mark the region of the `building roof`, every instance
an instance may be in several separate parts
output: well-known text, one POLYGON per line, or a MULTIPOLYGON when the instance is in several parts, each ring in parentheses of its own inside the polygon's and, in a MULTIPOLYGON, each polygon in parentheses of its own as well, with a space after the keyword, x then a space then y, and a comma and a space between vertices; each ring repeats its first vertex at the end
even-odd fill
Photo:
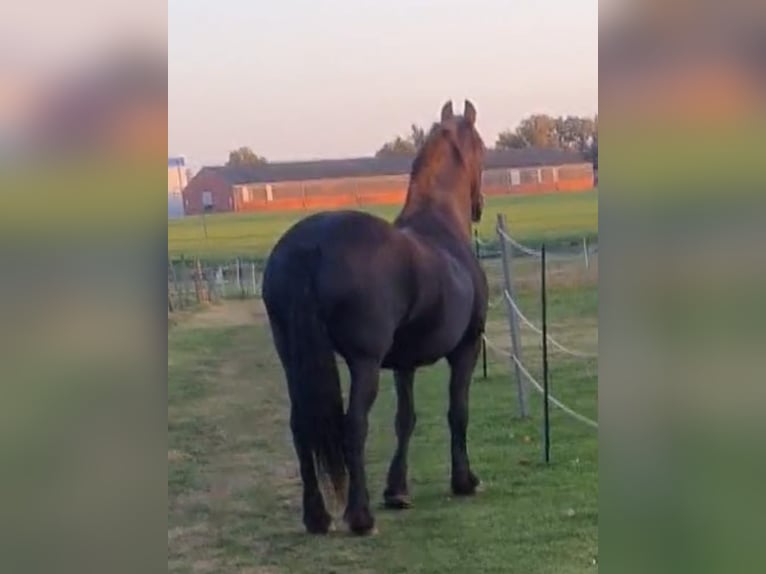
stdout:
POLYGON ((527 167, 558 166, 568 164, 576 164, 586 162, 585 155, 579 152, 557 149, 535 148, 524 148, 522 149, 500 150, 488 150, 485 159, 485 169, 522 168, 527 167))
MULTIPOLYGON (((225 179, 232 185, 238 185, 250 183, 273 183, 283 181, 300 181, 352 177, 399 175, 410 173, 413 156, 395 156, 383 158, 370 157, 294 162, 281 162, 250 166, 205 166, 203 170, 212 171, 225 179)), ((488 150, 485 157, 485 169, 521 168, 582 163, 587 161, 582 153, 554 149, 526 148, 510 150, 488 150)))

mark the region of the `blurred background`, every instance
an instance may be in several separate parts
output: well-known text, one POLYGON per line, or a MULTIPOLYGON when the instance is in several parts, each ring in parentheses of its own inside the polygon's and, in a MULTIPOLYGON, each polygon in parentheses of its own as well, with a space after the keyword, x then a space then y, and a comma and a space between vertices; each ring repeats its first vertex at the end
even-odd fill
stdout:
POLYGON ((599 231, 601 240, 599 409, 602 422, 600 437, 600 565, 612 572, 694 572, 760 571, 765 563, 762 546, 756 542, 764 522, 758 509, 766 468, 758 454, 764 447, 763 327, 766 311, 761 295, 766 287, 766 256, 764 252, 764 123, 766 108, 766 32, 763 5, 755 2, 601 2, 599 40, 599 91, 602 116, 599 231))
MULTIPOLYGON (((133 572, 165 567, 162 544, 166 524, 165 297, 160 276, 168 267, 162 186, 167 138, 167 6, 147 1, 8 1, 0 11, 0 439, 0 571, 133 572)), ((600 173, 600 438, 600 567, 618 572, 762 572, 766 559, 763 543, 764 425, 764 338, 766 270, 764 191, 766 95, 766 14, 762 3, 751 1, 708 2, 608 0, 600 4, 599 57, 602 157, 600 173)), ((483 38, 484 47, 502 39, 483 38)))
POLYGON ((63 572, 148 571, 147 564, 163 565, 165 463, 164 316, 155 313, 156 305, 164 305, 162 289, 152 283, 164 266, 165 248, 163 168, 167 134, 166 7, 150 1, 124 2, 77 0, 65 3, 43 1, 5 2, 0 10, 0 340, 0 506, 0 572, 63 572))

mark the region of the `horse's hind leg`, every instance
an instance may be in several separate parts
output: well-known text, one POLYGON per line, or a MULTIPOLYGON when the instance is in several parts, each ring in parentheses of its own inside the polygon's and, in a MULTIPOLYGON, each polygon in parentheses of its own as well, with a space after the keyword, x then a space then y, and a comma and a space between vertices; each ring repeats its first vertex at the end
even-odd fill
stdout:
MULTIPOLYGON (((290 425, 293 437, 293 443, 298 459, 303 488, 303 522, 307 532, 314 534, 324 534, 328 532, 331 525, 332 519, 326 509, 318 483, 314 457, 310 442, 309 431, 301 426, 301 418, 293 405, 291 409, 290 425)), ((285 330, 277 317, 271 317, 270 321, 275 347, 287 374, 289 357, 288 346, 289 342, 285 336, 285 330)), ((288 378, 288 386, 296 383, 288 378)))
POLYGON ((314 534, 326 534, 330 529, 332 518, 325 508, 324 501, 318 483, 313 453, 306 439, 306 434, 300 430, 298 418, 294 412, 291 416, 291 427, 295 449, 298 457, 301 477, 303 485, 303 522, 307 532, 314 534))
POLYGON ((451 446, 452 468, 451 485, 454 495, 470 495, 475 493, 479 480, 471 471, 467 452, 466 437, 468 418, 469 389, 473 372, 480 348, 480 339, 462 344, 447 357, 451 368, 450 385, 450 403, 448 417, 451 433, 451 446))
POLYGON ((397 447, 389 468, 386 488, 384 492, 385 507, 397 509, 408 508, 411 504, 407 481, 407 458, 409 442, 416 423, 416 416, 414 410, 413 383, 414 377, 414 371, 396 371, 395 376, 397 399, 397 410, 395 424, 397 439, 397 447))
POLYGON ((354 534, 367 534, 374 529, 374 519, 370 511, 364 460, 364 451, 368 428, 368 414, 377 396, 380 368, 379 363, 369 360, 348 361, 351 377, 351 384, 348 410, 346 414, 345 426, 346 456, 349 474, 349 483, 348 502, 345 514, 345 518, 354 534))

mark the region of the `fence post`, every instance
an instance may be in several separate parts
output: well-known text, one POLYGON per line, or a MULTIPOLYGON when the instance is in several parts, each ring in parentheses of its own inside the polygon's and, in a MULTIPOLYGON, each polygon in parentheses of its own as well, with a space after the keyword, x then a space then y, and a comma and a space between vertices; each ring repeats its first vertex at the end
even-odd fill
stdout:
POLYGON ((216 278, 216 267, 211 267, 209 273, 205 276, 206 281, 209 300, 211 303, 215 303, 219 301, 219 298, 217 293, 216 278))
POLYGON ((197 304, 202 303, 202 293, 200 287, 199 277, 198 270, 198 259, 192 259, 192 266, 191 281, 193 288, 197 304))
POLYGON ((236 283, 237 290, 242 298, 244 294, 243 291, 243 286, 241 280, 241 263, 239 258, 237 258, 235 263, 235 267, 236 283))
POLYGON ((546 251, 544 242, 541 249, 541 296, 542 318, 542 350, 543 384, 543 434, 544 462, 549 465, 550 459, 550 433, 549 410, 549 384, 548 361, 547 336, 547 299, 546 276, 546 251))
POLYGON ((200 304, 209 302, 209 298, 204 279, 204 276, 199 258, 196 258, 194 271, 193 274, 193 280, 198 304, 200 304))
POLYGON ((174 311, 174 307, 172 299, 172 293, 173 291, 171 275, 171 261, 172 260, 168 259, 168 276, 167 280, 168 290, 168 312, 172 313, 174 311))
POLYGON ((586 269, 589 269, 589 259, 588 248, 587 237, 583 237, 583 249, 585 264, 586 269))
POLYGON ((170 258, 169 263, 169 268, 172 278, 173 292, 176 298, 176 303, 175 307, 182 309, 183 305, 180 299, 178 283, 176 274, 175 270, 175 266, 174 262, 172 258, 170 258))
POLYGON ((255 263, 251 261, 251 276, 253 292, 253 297, 256 298, 257 296, 257 287, 256 278, 255 263))
MULTIPOLYGON (((482 365, 483 379, 486 380, 488 375, 487 370, 487 353, 486 342, 484 338, 482 338, 482 365)), ((476 256, 480 266, 482 266, 481 251, 480 241, 479 236, 478 229, 474 227, 474 234, 475 248, 476 256)))
POLYGON ((187 305, 187 269, 185 256, 181 253, 180 260, 180 266, 181 264, 180 273, 181 297, 182 304, 180 308, 185 308, 187 305))
POLYGON ((215 278, 217 295, 219 301, 225 299, 226 295, 225 287, 225 283, 223 271, 223 267, 220 265, 218 265, 216 271, 215 278))
POLYGON ((517 382, 517 393, 519 405, 519 414, 521 418, 527 418, 526 384, 519 366, 516 361, 522 362, 522 352, 518 324, 518 319, 514 309, 508 297, 515 301, 513 286, 512 269, 512 248, 506 244, 504 234, 509 235, 505 217, 502 213, 497 215, 497 231, 501 249, 501 255, 504 279, 504 289, 503 298, 506 303, 513 353, 511 363, 515 373, 517 382))

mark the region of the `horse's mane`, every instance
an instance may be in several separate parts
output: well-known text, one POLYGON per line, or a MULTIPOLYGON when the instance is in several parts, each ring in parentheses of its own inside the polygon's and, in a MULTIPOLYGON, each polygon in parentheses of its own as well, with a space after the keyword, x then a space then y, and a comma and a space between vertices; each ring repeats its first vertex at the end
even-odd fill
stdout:
POLYGON ((414 158, 410 175, 411 181, 432 181, 437 174, 444 166, 444 161, 448 159, 456 166, 464 163, 463 156, 453 135, 436 123, 432 127, 425 141, 414 158))
POLYGON ((478 189, 476 172, 481 169, 481 159, 484 145, 475 127, 475 108, 467 101, 465 115, 453 116, 451 102, 443 107, 441 122, 433 124, 424 142, 413 160, 405 204, 396 220, 397 224, 404 224, 424 217, 428 219, 435 213, 447 214, 461 228, 469 229, 474 207, 475 193, 478 189))

